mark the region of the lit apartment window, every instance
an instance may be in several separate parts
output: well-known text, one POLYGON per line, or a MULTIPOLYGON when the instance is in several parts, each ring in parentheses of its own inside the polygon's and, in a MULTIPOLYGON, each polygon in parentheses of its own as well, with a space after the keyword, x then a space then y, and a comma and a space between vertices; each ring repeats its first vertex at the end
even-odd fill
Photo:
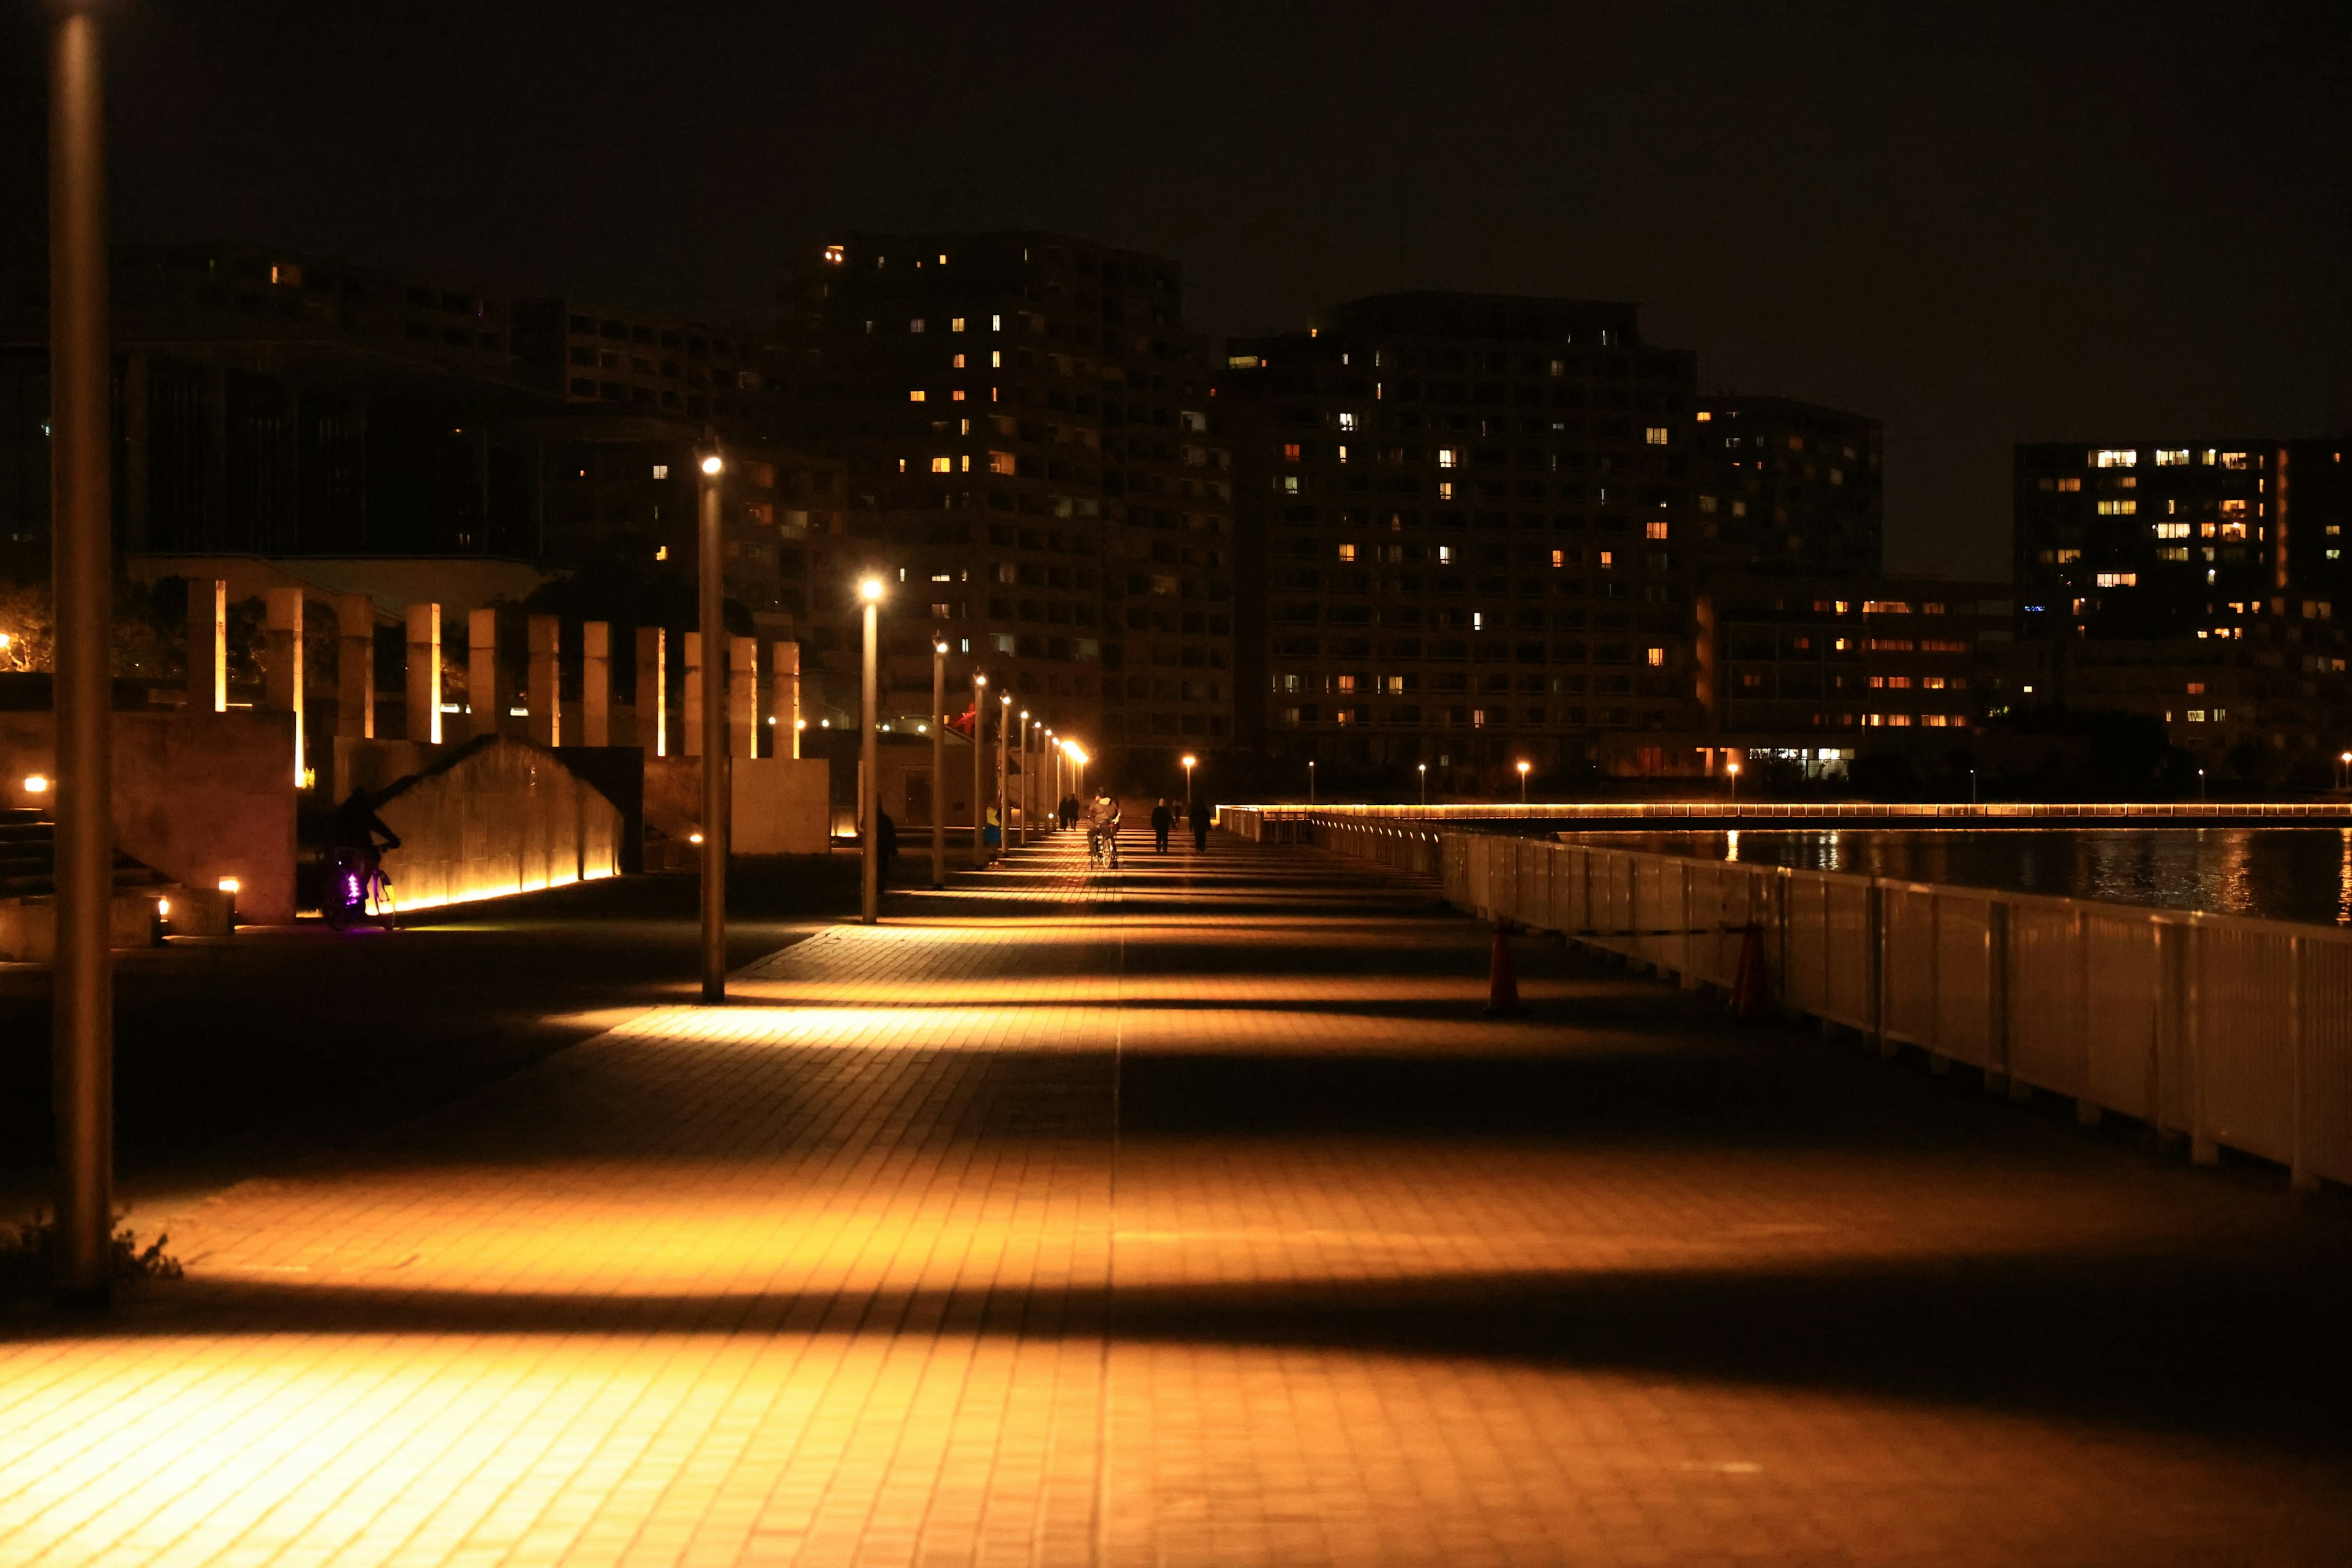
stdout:
POLYGON ((1645 428, 1645 443, 1654 446, 1664 446, 1669 443, 1669 428, 1664 426, 1649 426, 1645 428))
POLYGON ((667 479, 668 475, 668 464, 654 464, 652 468, 652 478, 656 480, 667 479))
POLYGON ((2154 458, 2156 466, 2188 466, 2191 457, 2189 449, 2157 449, 2154 458))
POLYGON ((961 369, 966 368, 966 356, 961 353, 952 355, 952 368, 961 369))
POLYGON ((1663 520, 1654 520, 1645 522, 1645 537, 1654 540, 1664 540, 1669 538, 1669 523, 1663 520))
MULTIPOLYGON (((1711 422, 1712 415, 1710 411, 1702 410, 1697 412, 1695 416, 1697 422, 1711 422)), ((1555 361, 1553 364, 1558 365, 1560 362, 1555 361)), ((1554 374, 1559 374, 1556 368, 1554 374)))
POLYGON ((1662 647, 1651 647, 1646 649, 1646 663, 1652 667, 1663 667, 1665 661, 1665 649, 1662 647))
POLYGON ((2136 467, 2137 458, 2137 449, 2100 449, 2093 452, 2092 466, 2099 468, 2136 467))
POLYGON ((1566 563, 1566 551, 1555 549, 1550 553, 1551 565, 1556 569, 1563 568, 1566 563))
POLYGON ((1441 545, 1437 547, 1436 555, 1437 563, 1442 565, 1451 564, 1454 559, 1452 547, 1448 545, 1441 545))
POLYGON ((2226 469, 2244 470, 2249 467, 2248 455, 2242 452, 2224 452, 2220 455, 2220 466, 2226 469))
POLYGON ((1442 468, 1450 468, 1458 466, 1460 454, 1457 448, 1438 448, 1437 453, 1438 465, 1442 468))
POLYGON ((2080 477, 2068 477, 2061 479, 2057 481, 2056 489, 2062 492, 2078 492, 2081 488, 2080 477))
POLYGON ((2137 500, 2130 499, 2115 499, 2111 500, 2102 500, 2097 502, 2097 512, 2101 515, 2132 515, 2137 513, 2137 500))
POLYGON ((923 333, 926 329, 925 319, 918 318, 910 321, 909 329, 910 333, 923 333))
POLYGON ((951 318, 950 329, 951 332, 961 333, 966 331, 966 319, 961 317, 951 318))
POLYGON ((2079 548, 2061 548, 2053 552, 2055 563, 2063 564, 2080 562, 2082 552, 2079 548))
POLYGON ((953 471, 953 460, 951 457, 941 456, 933 458, 930 467, 933 473, 949 473, 953 471))
POLYGON ((1604 550, 1598 552, 1598 564, 1604 570, 1613 569, 1613 552, 1604 550))
POLYGON ((1473 709, 1471 714, 1471 722, 1474 727, 1482 728, 1486 725, 1487 717, 1487 710, 1484 709, 1473 709))
POLYGON ((1452 480, 1440 480, 1437 487, 1439 500, 1449 502, 1454 499, 1454 486, 1452 480))
POLYGON ((1337 548, 1339 560, 1343 563, 1354 563, 1357 558, 1357 546, 1352 543, 1339 543, 1337 548))
POLYGON ((824 247, 823 258, 825 263, 835 265, 841 265, 845 259, 845 247, 836 245, 824 247))
POLYGON ((2200 709, 2186 710, 2185 717, 2188 722, 2205 722, 2206 710, 2200 709))
POLYGON ((913 389, 908 394, 909 401, 913 403, 921 403, 926 401, 926 392, 921 389, 913 389))
POLYGON ((1302 446, 1297 443, 1286 443, 1283 447, 1283 456, 1285 462, 1300 462, 1302 456, 1302 446))
POLYGON ((991 318, 991 330, 992 331, 1002 331, 1002 314, 992 314, 991 318))
POLYGON ((2137 574, 2129 572, 2103 572, 2096 574, 2096 584, 2102 588, 2137 586, 2137 574))
POLYGON ((1343 412, 1338 415, 1338 427, 1343 431, 1352 432, 1359 428, 1358 416, 1351 412, 1343 412))
POLYGON ((989 471, 999 475, 1013 475, 1015 471, 1015 460, 1013 453, 992 450, 989 454, 989 471))
POLYGON ((2184 522, 2163 522, 2153 525, 2154 536, 2160 539, 2184 539, 2190 536, 2190 524, 2184 522))

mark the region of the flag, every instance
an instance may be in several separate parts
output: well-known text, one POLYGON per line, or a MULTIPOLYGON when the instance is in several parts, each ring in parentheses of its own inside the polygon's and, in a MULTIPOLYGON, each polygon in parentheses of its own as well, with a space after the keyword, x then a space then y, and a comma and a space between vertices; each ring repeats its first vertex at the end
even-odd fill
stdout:
POLYGON ((947 727, 951 731, 969 736, 973 732, 976 710, 976 704, 969 708, 960 716, 949 719, 947 727))

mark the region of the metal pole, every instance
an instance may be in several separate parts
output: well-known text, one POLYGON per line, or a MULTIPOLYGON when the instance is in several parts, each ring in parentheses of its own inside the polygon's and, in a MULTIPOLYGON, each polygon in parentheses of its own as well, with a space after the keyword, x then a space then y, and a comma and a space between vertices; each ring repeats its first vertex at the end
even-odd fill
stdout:
POLYGON ((701 865, 701 961, 703 1001, 715 1004, 725 1000, 726 951, 726 879, 728 858, 730 762, 726 729, 725 656, 728 645, 723 620, 722 460, 714 449, 703 458, 698 534, 699 647, 702 664, 699 689, 701 752, 703 852, 701 865))
POLYGON ((1017 750, 1020 762, 1021 776, 1017 797, 1021 814, 1020 844, 1025 847, 1028 842, 1031 816, 1030 717, 1027 710, 1021 710, 1017 750))
POLYGON ((1000 721, 997 730, 997 752, 995 762, 994 793, 1000 835, 1000 848, 1009 849, 1012 844, 1010 827, 1008 750, 1011 724, 1011 695, 1000 694, 1000 721))
POLYGON ((868 581, 864 590, 862 692, 861 712, 863 726, 860 752, 859 808, 861 837, 861 921, 869 925, 878 920, 879 876, 878 704, 878 582, 868 581))
POLYGON ((932 695, 932 796, 931 809, 933 889, 943 888, 946 864, 944 812, 946 802, 944 773, 944 738, 946 724, 944 683, 947 646, 943 640, 934 644, 934 675, 932 695))
POLYGON ((971 735, 972 757, 972 865, 976 869, 984 865, 984 817, 983 774, 984 700, 987 677, 977 671, 972 676, 972 705, 973 725, 971 735))
POLYGON ((112 885, 110 740, 110 493, 109 267, 106 228, 100 33, 94 7, 60 4, 51 39, 50 204, 53 589, 56 733, 55 886, 58 901, 53 979, 53 1074, 58 1154, 58 1286, 67 1298, 101 1305, 107 1298, 111 1209, 113 994, 110 944, 112 885))

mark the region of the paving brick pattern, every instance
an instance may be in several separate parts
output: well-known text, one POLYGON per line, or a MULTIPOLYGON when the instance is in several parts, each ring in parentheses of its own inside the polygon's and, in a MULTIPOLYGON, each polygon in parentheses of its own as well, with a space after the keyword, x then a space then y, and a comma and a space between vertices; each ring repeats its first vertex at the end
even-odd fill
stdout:
POLYGON ((1113 879, 1065 841, 937 891, 897 893, 880 928, 835 928, 747 969, 727 1009, 660 1008, 337 1162, 233 1188, 168 1221, 191 1278, 142 1290, 102 1326, 45 1322, 0 1344, 0 1563, 235 1565, 629 1563, 2337 1563, 2352 1560, 2344 1209, 2291 1203, 2268 1173, 2202 1173, 1805 1033, 1733 1030, 1699 996, 1525 946, 1525 1018, 1484 1016, 1483 932, 1436 910, 1432 889, 1318 858, 1219 841, 1207 856, 1134 854, 1113 879))

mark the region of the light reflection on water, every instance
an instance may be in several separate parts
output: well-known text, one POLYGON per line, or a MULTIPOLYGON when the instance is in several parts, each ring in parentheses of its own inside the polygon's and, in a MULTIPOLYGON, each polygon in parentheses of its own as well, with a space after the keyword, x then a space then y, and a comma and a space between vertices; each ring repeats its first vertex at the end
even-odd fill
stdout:
POLYGON ((1723 832, 1612 832, 1568 835, 1573 842, 1935 883, 1948 883, 2320 923, 2352 924, 2352 829, 2223 828, 1969 829, 1749 829, 1723 832))

